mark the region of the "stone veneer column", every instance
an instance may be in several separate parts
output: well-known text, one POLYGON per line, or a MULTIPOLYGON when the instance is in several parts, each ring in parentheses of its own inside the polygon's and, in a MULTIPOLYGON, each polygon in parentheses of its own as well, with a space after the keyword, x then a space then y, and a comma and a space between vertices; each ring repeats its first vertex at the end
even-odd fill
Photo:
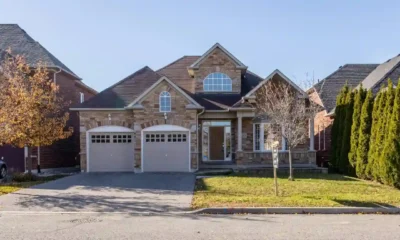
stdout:
POLYGON ((242 118, 240 115, 238 118, 238 127, 237 132, 238 140, 238 144, 237 151, 242 151, 242 118))
POLYGON ((311 117, 309 121, 309 125, 310 141, 310 146, 309 150, 312 151, 314 150, 314 119, 312 118, 311 117))

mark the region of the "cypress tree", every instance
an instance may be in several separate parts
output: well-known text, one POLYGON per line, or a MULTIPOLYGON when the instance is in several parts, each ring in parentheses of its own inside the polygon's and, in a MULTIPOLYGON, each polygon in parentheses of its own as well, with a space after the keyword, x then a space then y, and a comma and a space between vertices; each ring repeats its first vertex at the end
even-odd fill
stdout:
POLYGON ((374 147, 372 153, 370 150, 371 154, 371 157, 372 165, 370 168, 373 180, 379 181, 379 159, 381 152, 382 148, 381 150, 382 139, 384 136, 383 129, 384 121, 383 117, 384 113, 384 111, 387 101, 387 94, 386 90, 381 92, 382 95, 379 102, 378 103, 379 105, 377 111, 377 119, 375 128, 375 132, 374 147))
POLYGON ((365 174, 367 178, 372 179, 373 179, 373 173, 372 175, 374 163, 375 162, 374 155, 376 146, 376 142, 378 125, 380 114, 380 109, 381 103, 383 96, 383 85, 378 93, 374 101, 372 113, 371 125, 370 138, 369 145, 368 158, 368 162, 365 174))
POLYGON ((373 95, 371 90, 369 90, 363 103, 361 113, 360 119, 359 134, 357 150, 356 157, 356 162, 355 166, 356 170, 356 175, 360 178, 366 178, 367 174, 367 170, 369 146, 371 133, 372 117, 372 111, 374 107, 375 109, 373 95))
POLYGON ((383 155, 382 160, 384 160, 381 171, 382 174, 381 179, 383 183, 394 186, 400 187, 400 133, 400 87, 396 87, 395 96, 393 110, 393 115, 392 113, 388 129, 388 137, 384 147, 384 151, 383 155))
POLYGON ((377 171, 375 172, 377 181, 381 177, 385 177, 385 170, 386 166, 385 166, 387 161, 384 157, 383 151, 387 141, 389 141, 389 127, 391 121, 391 117, 393 109, 393 105, 395 96, 395 92, 393 88, 393 84, 391 80, 389 78, 388 82, 388 86, 385 92, 386 96, 386 102, 384 110, 382 115, 382 119, 380 127, 380 138, 377 140, 380 140, 380 144, 378 146, 376 154, 377 166, 376 164, 377 171))
POLYGON ((356 163, 357 155, 357 151, 359 140, 360 117, 365 96, 365 91, 361 86, 359 89, 355 90, 354 95, 354 103, 352 121, 351 129, 350 142, 350 150, 348 155, 349 163, 354 167, 356 163))
POLYGON ((343 116, 344 106, 346 97, 348 90, 347 82, 346 85, 342 88, 337 97, 336 102, 335 112, 335 116, 332 128, 331 152, 331 167, 338 171, 341 148, 341 145, 342 147, 341 141, 343 130, 343 126, 342 126, 344 121, 343 116))
POLYGON ((350 138, 352 123, 353 110, 354 100, 354 93, 349 89, 346 94, 345 103, 343 108, 342 119, 344 119, 342 127, 342 132, 343 130, 341 142, 342 145, 340 151, 340 159, 339 168, 340 172, 347 174, 352 174, 353 170, 350 165, 349 162, 348 156, 350 148, 350 138))

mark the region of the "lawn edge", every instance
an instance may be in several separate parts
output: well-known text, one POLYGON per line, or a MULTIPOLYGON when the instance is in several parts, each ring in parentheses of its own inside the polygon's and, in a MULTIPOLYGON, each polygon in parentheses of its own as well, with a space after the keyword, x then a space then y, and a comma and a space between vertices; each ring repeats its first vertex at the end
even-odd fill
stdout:
POLYGON ((196 214, 400 214, 400 208, 395 207, 393 208, 386 208, 378 207, 374 208, 366 207, 240 207, 234 208, 214 207, 212 208, 203 208, 191 211, 191 213, 196 214))

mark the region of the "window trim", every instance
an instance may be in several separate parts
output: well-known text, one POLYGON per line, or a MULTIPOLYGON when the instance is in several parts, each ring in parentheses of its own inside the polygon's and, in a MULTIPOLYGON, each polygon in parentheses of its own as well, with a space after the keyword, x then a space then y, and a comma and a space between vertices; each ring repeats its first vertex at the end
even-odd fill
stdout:
MULTIPOLYGON (((253 123, 253 151, 256 152, 272 152, 272 150, 265 150, 264 147, 264 125, 267 124, 271 124, 267 122, 263 122, 261 123, 253 123), (259 125, 260 133, 260 140, 259 138, 260 145, 260 149, 258 150, 256 150, 256 125, 259 125)), ((289 150, 285 149, 286 145, 286 141, 284 137, 282 135, 281 144, 281 149, 278 151, 280 152, 284 152, 289 150)), ((285 129, 282 129, 282 133, 284 130, 285 129)))
POLYGON ((83 92, 80 92, 80 103, 83 103, 85 101, 84 94, 83 92))
POLYGON ((171 98, 171 94, 167 91, 162 91, 159 96, 159 112, 165 113, 167 112, 171 112, 172 107, 171 98), (167 99, 169 102, 169 111, 168 109, 164 109, 163 111, 162 100, 163 98, 167 99))
POLYGON ((233 90, 233 82, 231 78, 226 74, 221 72, 213 72, 209 74, 203 79, 203 91, 206 92, 232 92, 233 90), (220 74, 222 75, 221 82, 222 80, 221 84, 208 83, 207 85, 215 86, 219 85, 221 86, 221 90, 215 89, 211 89, 209 86, 207 91, 206 89, 206 81, 210 81, 210 78, 213 77, 216 79, 218 79, 213 76, 215 74, 220 74), (229 84, 224 84, 222 81, 226 79, 229 80, 229 84), (224 86, 230 86, 230 90, 224 90, 224 86))

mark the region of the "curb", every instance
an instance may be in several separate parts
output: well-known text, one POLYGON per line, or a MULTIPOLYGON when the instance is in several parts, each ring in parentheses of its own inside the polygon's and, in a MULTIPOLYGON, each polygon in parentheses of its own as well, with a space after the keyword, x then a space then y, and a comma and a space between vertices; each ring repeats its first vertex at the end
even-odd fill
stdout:
POLYGON ((193 211, 189 213, 196 214, 400 214, 400 208, 387 208, 379 207, 375 208, 363 207, 282 207, 271 207, 265 208, 261 207, 239 208, 225 208, 204 208, 193 211))

